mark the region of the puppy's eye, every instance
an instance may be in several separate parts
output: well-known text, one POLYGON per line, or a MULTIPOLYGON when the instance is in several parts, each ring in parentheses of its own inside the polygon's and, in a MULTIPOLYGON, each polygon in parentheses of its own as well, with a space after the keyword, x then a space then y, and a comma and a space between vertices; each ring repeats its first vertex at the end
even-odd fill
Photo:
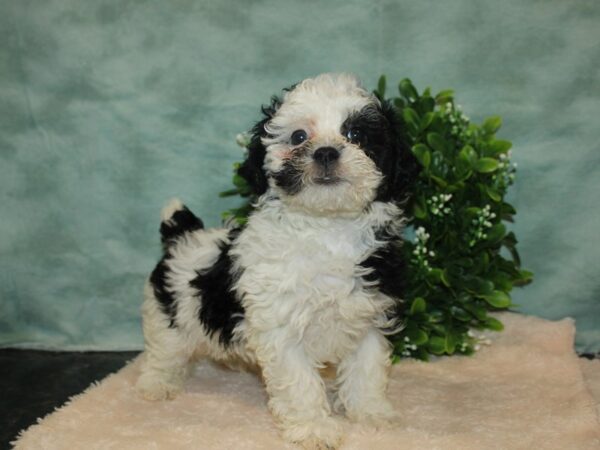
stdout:
POLYGON ((355 144, 359 144, 362 145, 366 144, 366 139, 367 137, 363 130, 359 128, 355 127, 353 127, 348 130, 345 137, 351 142, 355 144))
POLYGON ((308 139, 308 136, 305 130, 297 130, 292 133, 291 137, 290 142, 293 146, 299 145, 301 144, 308 139))

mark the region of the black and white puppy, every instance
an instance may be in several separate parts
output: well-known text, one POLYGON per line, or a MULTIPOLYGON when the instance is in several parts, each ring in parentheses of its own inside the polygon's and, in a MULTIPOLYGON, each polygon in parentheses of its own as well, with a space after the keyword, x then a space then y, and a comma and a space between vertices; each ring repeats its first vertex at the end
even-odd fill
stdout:
POLYGON ((336 448, 343 432, 337 419, 333 417, 319 369, 333 364, 337 369, 334 407, 354 421, 388 422, 395 414, 386 396, 391 347, 384 334, 399 328, 398 310, 403 286, 402 263, 396 250, 403 221, 398 201, 417 165, 402 145, 392 108, 364 89, 353 75, 325 74, 300 82, 263 110, 265 117, 255 128, 247 159, 239 171, 261 195, 244 228, 203 229, 202 222, 176 199, 162 211, 161 232, 165 254, 146 283, 143 307, 145 354, 137 389, 146 399, 170 399, 182 389, 190 362, 200 355, 234 366, 259 366, 269 395, 269 406, 287 440, 312 448, 336 448))

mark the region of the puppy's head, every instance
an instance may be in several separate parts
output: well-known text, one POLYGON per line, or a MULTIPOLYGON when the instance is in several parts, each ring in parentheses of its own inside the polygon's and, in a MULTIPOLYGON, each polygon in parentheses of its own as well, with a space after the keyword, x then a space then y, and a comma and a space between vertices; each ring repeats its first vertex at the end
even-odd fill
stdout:
POLYGON ((240 174, 248 180, 258 195, 270 188, 288 207, 313 215, 357 215, 375 200, 389 201, 396 197, 400 190, 398 176, 405 173, 406 157, 398 132, 392 107, 382 102, 363 88, 355 77, 347 74, 325 74, 303 81, 286 91, 282 100, 274 98, 270 106, 262 109, 266 117, 255 126, 247 160, 240 169, 240 174))

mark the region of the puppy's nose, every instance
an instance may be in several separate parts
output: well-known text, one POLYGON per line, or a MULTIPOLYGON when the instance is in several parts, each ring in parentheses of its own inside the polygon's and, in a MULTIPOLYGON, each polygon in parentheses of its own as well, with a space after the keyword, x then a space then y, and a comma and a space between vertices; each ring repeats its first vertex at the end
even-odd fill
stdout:
POLYGON ((341 156, 338 150, 332 147, 322 147, 318 149, 313 153, 313 159, 318 163, 326 167, 337 160, 341 156))

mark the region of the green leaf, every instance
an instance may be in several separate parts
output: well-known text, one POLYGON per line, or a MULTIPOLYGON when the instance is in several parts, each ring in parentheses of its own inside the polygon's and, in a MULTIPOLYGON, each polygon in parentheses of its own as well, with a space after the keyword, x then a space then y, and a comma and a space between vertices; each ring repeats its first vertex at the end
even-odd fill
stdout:
POLYGON ((431 179, 437 183, 442 189, 445 189, 448 185, 448 184, 445 180, 440 177, 433 175, 431 175, 431 179))
POLYGON ((435 97, 435 99, 436 103, 440 105, 448 102, 452 102, 454 95, 454 91, 450 89, 449 89, 439 92, 435 97))
POLYGON ((502 202, 502 214, 516 215, 516 211, 513 206, 508 203, 504 202, 503 204, 502 202))
POLYGON ((459 153, 458 158, 471 168, 475 168, 478 158, 476 151, 469 145, 465 145, 459 153))
POLYGON ((436 324, 441 322, 445 320, 445 316, 444 312, 438 309, 434 309, 429 312, 429 322, 436 324))
POLYGON ((411 304, 410 313, 412 315, 419 313, 422 313, 426 311, 426 303, 425 299, 421 297, 416 297, 411 304))
POLYGON ((400 92, 406 99, 415 101, 418 97, 418 94, 412 83, 408 78, 401 80, 399 84, 399 90, 400 92))
POLYGON ((400 97, 396 97, 393 101, 394 106, 399 110, 402 110, 406 105, 405 101, 401 98, 400 97))
POLYGON ((411 344, 422 345, 426 343, 429 339, 428 334, 419 328, 415 324, 411 324, 406 328, 405 334, 409 339, 411 344))
POLYGON ((378 81, 377 89, 377 93, 379 97, 379 98, 383 99, 385 98, 386 84, 386 76, 382 74, 378 81))
POLYGON ((502 199, 502 197, 498 191, 493 188, 489 186, 485 186, 485 189, 487 196, 495 202, 500 202, 502 199))
POLYGON ((412 152, 415 156, 421 165, 425 168, 429 168, 431 161, 431 153, 426 145, 422 144, 417 144, 412 147, 412 152))
POLYGON ((505 225, 501 223, 497 223, 491 227, 487 233, 488 234, 486 241, 494 243, 498 242, 503 239, 506 233, 506 227, 505 225))
POLYGON ((451 306, 450 308, 450 312, 452 316, 461 321, 466 322, 471 320, 472 318, 471 314, 470 314, 462 308, 457 306, 451 306))
POLYGON ((488 154, 495 157, 502 153, 506 152, 512 147, 512 143, 510 141, 502 140, 493 140, 489 145, 488 154))
POLYGON ((503 272, 497 272, 491 276, 495 287, 505 292, 509 292, 512 290, 513 284, 509 275, 503 272))
POLYGON ((219 197, 226 197, 230 196, 237 195, 239 194, 239 190, 236 188, 234 189, 232 189, 218 193, 219 197))
POLYGON ((441 280, 443 284, 447 287, 450 287, 451 285, 450 280, 449 282, 448 274, 446 269, 443 269, 441 275, 441 280))
POLYGON ((480 297, 484 295, 488 295, 492 293, 494 289, 494 285, 491 281, 478 277, 469 277, 465 279, 465 286, 467 290, 471 292, 480 297))
POLYGON ((524 270, 520 270, 520 273, 521 279, 532 279, 533 277, 533 273, 530 271, 524 270))
POLYGON ((443 270, 438 268, 434 268, 428 272, 427 277, 428 281, 432 283, 437 284, 441 283, 450 288, 450 283, 448 279, 448 275, 445 269, 443 270))
POLYGON ((514 233, 514 232, 510 231, 505 237, 503 241, 503 244, 508 247, 514 247, 518 242, 514 233))
POLYGON ((419 127, 420 131, 424 131, 432 122, 434 117, 434 113, 432 112, 426 112, 421 119, 420 125, 419 127))
POLYGON ((434 354, 439 355, 444 354, 446 351, 446 339, 438 336, 432 336, 429 338, 428 347, 429 351, 434 354))
POLYGON ((408 125, 414 128, 414 130, 418 130, 419 128, 420 120, 419 116, 415 110, 409 107, 405 107, 402 111, 402 114, 403 118, 408 125))
POLYGON ((490 294, 481 296, 487 303, 496 308, 508 308, 511 304, 511 300, 509 296, 505 292, 496 290, 490 294))
POLYGON ((486 119, 482 126, 482 127, 487 134, 492 134, 496 132, 501 126, 502 125, 502 121, 501 117, 497 116, 493 116, 487 119, 486 119))
POLYGON ((245 178, 238 174, 235 174, 233 177, 233 184, 237 187, 239 188, 248 186, 247 185, 247 182, 245 178))
POLYGON ((427 216, 427 209, 425 208, 417 202, 413 205, 413 215, 418 219, 425 219, 427 216))
POLYGON ((487 157, 485 157, 478 160, 475 165, 475 170, 481 173, 490 173, 495 171, 498 167, 499 162, 495 159, 487 157))
POLYGON ((446 352, 451 355, 455 352, 456 346, 459 341, 460 340, 458 335, 451 328, 447 333, 445 338, 446 344, 446 352))
POLYGON ((501 331, 504 329, 504 325, 498 320, 493 317, 487 317, 483 325, 487 328, 496 331, 501 331))
POLYGON ((520 270, 519 272, 519 276, 515 281, 514 279, 514 284, 517 286, 522 286, 531 283, 533 280, 533 273, 529 271, 525 270, 520 270))
POLYGON ((445 155, 447 150, 445 139, 438 133, 433 132, 427 134, 426 138, 427 142, 431 148, 445 155))
POLYGON ((487 317, 487 311, 485 307, 475 303, 467 303, 463 305, 464 309, 465 309, 470 312, 479 320, 485 320, 487 317))
POLYGON ((433 112, 433 111, 435 107, 435 103, 434 99, 424 93, 422 97, 420 99, 418 103, 418 107, 419 111, 423 114, 424 113, 433 112))

